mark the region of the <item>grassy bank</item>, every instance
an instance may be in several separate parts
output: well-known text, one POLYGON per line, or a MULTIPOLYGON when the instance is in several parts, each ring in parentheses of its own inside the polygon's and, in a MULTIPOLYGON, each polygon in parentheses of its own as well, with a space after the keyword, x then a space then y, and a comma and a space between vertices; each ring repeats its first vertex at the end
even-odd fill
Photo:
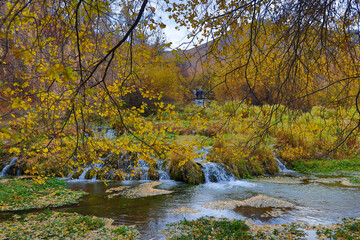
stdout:
POLYGON ((54 207, 61 206, 78 202, 81 197, 87 193, 83 192, 68 190, 65 181, 54 178, 49 179, 45 179, 41 182, 36 181, 38 180, 28 179, 9 180, 0 183, 0 211, 9 211, 31 209, 35 209, 47 207, 54 207))
POLYGON ((62 213, 50 211, 46 211, 39 214, 31 214, 27 215, 23 218, 19 216, 15 216, 13 220, 0 223, 0 238, 3 239, 15 240, 20 239, 136 239, 138 232, 133 227, 121 226, 117 227, 111 225, 112 221, 111 219, 100 218, 92 216, 84 216, 74 213, 62 213))
POLYGON ((324 226, 320 225, 316 226, 312 226, 301 223, 290 223, 279 225, 256 225, 250 222, 241 220, 218 219, 210 217, 203 217, 196 220, 187 221, 186 218, 182 221, 168 225, 164 232, 163 232, 168 239, 176 240, 215 239, 233 239, 256 240, 264 239, 268 240, 297 239, 307 239, 307 231, 315 231, 319 239, 337 239, 341 240, 350 239, 358 239, 360 232, 360 219, 342 219, 342 223, 328 225, 324 226))
POLYGON ((340 173, 349 172, 360 171, 360 157, 355 157, 357 158, 349 159, 338 160, 328 159, 324 159, 300 160, 295 162, 294 165, 294 169, 299 172, 304 173, 322 173, 327 174, 340 173))

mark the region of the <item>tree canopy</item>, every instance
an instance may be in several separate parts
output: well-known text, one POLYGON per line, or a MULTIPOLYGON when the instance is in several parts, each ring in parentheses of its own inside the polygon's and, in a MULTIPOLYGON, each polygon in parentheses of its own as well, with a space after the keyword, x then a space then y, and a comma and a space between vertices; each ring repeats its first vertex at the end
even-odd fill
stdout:
MULTIPOLYGON (((63 168, 74 168, 97 162, 110 153, 136 153, 152 164, 155 157, 164 158, 172 154, 184 155, 182 165, 193 156, 189 153, 200 143, 169 141, 168 136, 174 130, 147 117, 151 114, 157 121, 177 121, 172 103, 183 103, 192 98, 191 91, 200 86, 215 94, 215 99, 233 101, 232 109, 238 109, 236 102, 253 104, 261 106, 271 105, 267 118, 252 138, 260 139, 274 124, 275 112, 280 110, 284 113, 289 109, 307 111, 318 105, 341 111, 348 108, 346 120, 339 113, 337 139, 326 152, 330 152, 358 133, 360 85, 359 80, 359 29, 360 5, 358 0, 299 0, 295 1, 261 0, 189 0, 185 1, 117 0, 41 0, 19 0, 0 2, 0 135, 2 151, 26 159, 29 173, 42 175, 53 174, 63 168), (164 40, 162 30, 166 25, 167 17, 173 19, 178 25, 189 29, 188 49, 183 51, 169 51, 170 44, 164 40), (108 125, 116 129, 118 135, 123 137, 115 139, 104 138, 104 132, 93 130, 99 125, 108 125), (55 169, 52 173, 45 168, 55 169)), ((188 120, 193 124, 201 125, 204 120, 195 115, 188 120)), ((280 116, 275 122, 282 121, 280 116)))

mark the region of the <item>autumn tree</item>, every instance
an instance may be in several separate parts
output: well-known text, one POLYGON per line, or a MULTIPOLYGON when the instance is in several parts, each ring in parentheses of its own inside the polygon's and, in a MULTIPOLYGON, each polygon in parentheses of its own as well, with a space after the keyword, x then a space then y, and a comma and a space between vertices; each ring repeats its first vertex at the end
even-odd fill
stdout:
MULTIPOLYGON (((179 82, 175 65, 162 57, 160 53, 165 46, 163 42, 153 36, 149 30, 159 32, 165 25, 154 18, 155 4, 147 1, 7 1, 1 3, 1 66, 2 72, 1 87, 2 91, 1 100, 2 111, 0 137, 2 141, 1 146, 4 153, 19 156, 29 173, 41 175, 61 174, 66 175, 74 169, 80 170, 84 166, 102 161, 110 152, 128 158, 135 154, 147 161, 154 162, 154 156, 163 157, 173 143, 164 141, 166 131, 162 128, 155 129, 151 122, 144 121, 142 117, 149 107, 145 99, 149 100, 159 117, 163 114, 171 118, 172 107, 160 102, 162 95, 170 97, 169 91, 175 93, 179 92, 178 86, 167 84, 179 82), (104 138, 104 133, 97 132, 95 125, 105 123, 116 128, 119 139, 104 138), (144 100, 138 105, 133 105, 128 98, 135 93, 144 100)), ((122 175, 120 170, 116 173, 120 179, 122 175)))
MULTIPOLYGON (((284 104, 287 108, 307 110, 316 105, 340 108, 354 106, 351 121, 339 121, 338 140, 332 144, 334 148, 341 145, 353 134, 357 134, 359 123, 358 42, 359 4, 357 0, 337 1, 322 0, 304 1, 274 1, 270 0, 250 1, 216 1, 210 0, 166 1, 162 2, 148 1, 85 0, 27 1, 20 0, 0 2, 0 30, 1 108, 0 131, 1 147, 5 153, 20 156, 30 173, 42 175, 61 173, 66 174, 73 169, 98 162, 110 153, 129 158, 134 155, 151 163, 155 161, 153 156, 164 157, 174 152, 180 152, 187 156, 184 161, 191 158, 194 144, 180 144, 165 138, 171 130, 164 126, 156 127, 152 121, 144 118, 151 104, 157 119, 173 121, 173 106, 164 104, 161 100, 162 96, 167 100, 181 99, 194 78, 179 76, 177 63, 163 56, 164 47, 168 47, 161 37, 161 31, 165 26, 158 14, 160 10, 165 10, 178 24, 191 30, 188 38, 196 50, 193 54, 200 59, 193 73, 198 74, 198 82, 204 84, 220 98, 261 105, 273 104, 266 119, 258 122, 262 124, 250 139, 261 139, 275 124, 283 121, 280 114, 274 124, 275 112, 284 104), (114 139, 104 137, 93 128, 98 124, 113 125, 117 130, 118 138, 114 139), (141 101, 137 105, 131 100, 133 96, 141 101), (203 50, 199 50, 204 42, 207 47, 203 50)), ((123 176, 119 170, 119 179, 123 176)))
MULTIPOLYGON (((327 154, 348 140, 349 136, 358 134, 359 120, 359 100, 360 90, 358 65, 359 61, 359 31, 358 27, 359 19, 359 1, 329 1, 325 0, 303 1, 217 1, 207 0, 205 1, 190 1, 173 3, 169 9, 170 15, 178 24, 193 30, 189 36, 195 46, 194 57, 202 59, 201 67, 196 66, 195 74, 209 81, 210 91, 214 91, 218 99, 230 100, 234 102, 234 111, 240 107, 235 102, 256 104, 262 106, 269 103, 273 106, 268 119, 253 137, 261 140, 264 133, 269 132, 274 124, 274 120, 279 105, 284 105, 288 108, 308 111, 314 106, 320 105, 339 110, 346 108, 352 113, 351 121, 339 121, 337 139, 323 154, 327 154), (357 109, 353 112, 350 108, 357 109)), ((283 122, 281 116, 275 122, 283 122)))

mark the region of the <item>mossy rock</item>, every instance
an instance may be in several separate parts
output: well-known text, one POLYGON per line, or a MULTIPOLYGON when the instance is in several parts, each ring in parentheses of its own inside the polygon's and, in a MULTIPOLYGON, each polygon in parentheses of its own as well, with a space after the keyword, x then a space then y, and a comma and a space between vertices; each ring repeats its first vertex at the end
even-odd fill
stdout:
MULTIPOLYGON (((64 167, 62 168, 57 172, 55 172, 55 177, 66 177, 70 175, 71 171, 72 170, 68 167, 64 167)), ((21 169, 21 173, 23 173, 24 172, 23 167, 22 165, 21 169)))
POLYGON ((96 172, 97 179, 106 180, 121 181, 125 180, 122 174, 116 170, 110 167, 106 166, 96 172))
POLYGON ((79 179, 79 178, 83 171, 81 168, 80 170, 73 173, 72 178, 73 179, 79 179))
POLYGON ((151 164, 149 168, 148 175, 150 180, 159 180, 159 173, 155 165, 156 164, 151 164))
POLYGON ((261 146, 256 149, 252 151, 252 155, 248 157, 242 158, 236 157, 235 152, 239 150, 233 148, 227 147, 225 143, 221 142, 216 142, 210 152, 209 157, 212 161, 216 162, 221 163, 232 173, 239 178, 248 178, 252 176, 261 176, 265 174, 275 175, 278 171, 278 165, 271 149, 265 146, 261 146))
POLYGON ((111 174, 110 179, 116 181, 121 181, 125 180, 125 179, 122 174, 118 173, 117 172, 116 170, 115 172, 111 172, 111 174))
POLYGON ((100 170, 96 172, 97 179, 103 179, 101 180, 109 179, 112 175, 111 176, 112 170, 110 167, 106 166, 104 167, 100 169, 98 169, 100 170))
POLYGON ((96 171, 93 169, 91 169, 87 171, 85 177, 85 179, 91 179, 96 175, 96 171))
POLYGON ((190 160, 180 167, 178 163, 171 163, 169 166, 169 174, 171 179, 177 181, 181 181, 190 184, 197 185, 205 182, 205 177, 200 165, 193 161, 194 160, 190 160))

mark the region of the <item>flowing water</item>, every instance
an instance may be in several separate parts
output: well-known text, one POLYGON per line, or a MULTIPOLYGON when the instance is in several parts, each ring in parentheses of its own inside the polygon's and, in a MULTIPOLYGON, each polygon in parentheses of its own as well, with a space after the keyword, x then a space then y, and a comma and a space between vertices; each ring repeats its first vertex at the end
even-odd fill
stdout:
POLYGON ((103 217, 108 217, 114 219, 116 225, 124 224, 137 226, 142 235, 142 239, 162 239, 158 232, 165 228, 166 224, 185 219, 195 219, 203 216, 226 217, 236 219, 248 218, 259 224, 277 224, 301 220, 310 224, 327 224, 338 222, 341 217, 360 217, 360 189, 355 187, 347 187, 337 184, 312 183, 305 181, 295 184, 288 184, 268 182, 254 182, 236 179, 223 165, 205 161, 205 156, 210 148, 205 148, 199 151, 203 156, 194 160, 202 165, 206 180, 205 184, 194 186, 169 180, 163 180, 159 188, 174 191, 169 195, 164 195, 134 199, 128 199, 121 196, 109 199, 106 197, 105 190, 111 187, 122 185, 135 186, 145 181, 125 181, 121 183, 111 183, 107 186, 101 182, 68 182, 69 187, 76 190, 85 190, 91 194, 84 197, 84 201, 74 206, 59 209, 60 211, 75 212, 103 217), (295 203, 295 208, 286 212, 281 218, 262 217, 263 209, 249 208, 244 207, 231 210, 217 210, 205 208, 203 204, 216 201, 243 200, 261 194, 295 203), (181 207, 186 207, 198 211, 192 214, 188 213, 174 214, 174 210, 181 207))
POLYGON ((211 182, 195 186, 167 180, 158 188, 175 191, 172 194, 135 199, 128 199, 120 196, 110 199, 106 197, 105 190, 110 187, 121 185, 138 185, 143 181, 127 181, 120 183, 111 183, 107 186, 102 182, 68 182, 68 186, 72 189, 88 191, 90 195, 84 197, 83 201, 73 206, 57 209, 61 211, 72 212, 110 218, 114 219, 116 225, 124 224, 131 225, 137 225, 139 230, 142 234, 142 239, 159 239, 159 231, 165 228, 165 224, 185 219, 193 219, 203 216, 227 217, 237 219, 249 218, 260 224, 268 223, 273 224, 301 220, 311 224, 328 224, 336 222, 343 217, 360 217, 360 192, 359 188, 345 187, 335 184, 304 183, 300 184, 284 184, 264 182, 252 182, 241 180, 215 183, 211 182), (263 218, 251 209, 219 210, 214 210, 201 207, 204 203, 216 201, 243 200, 261 194, 292 202, 298 207, 288 211, 282 218, 263 218), (179 214, 174 214, 170 211, 180 207, 187 207, 199 211, 194 214, 183 213, 179 214))
POLYGON ((275 158, 278 164, 279 172, 282 173, 296 173, 295 171, 287 169, 287 168, 276 156, 275 158))
POLYGON ((17 157, 13 157, 10 161, 10 163, 4 167, 0 173, 0 178, 3 177, 8 176, 8 172, 10 169, 12 167, 17 163, 18 159, 17 157))
POLYGON ((205 177, 205 183, 220 182, 230 182, 238 180, 233 174, 228 171, 227 170, 222 164, 213 162, 208 162, 206 158, 208 154, 211 147, 206 147, 196 151, 200 154, 202 154, 200 158, 197 158, 193 160, 202 166, 202 172, 203 170, 205 177))

